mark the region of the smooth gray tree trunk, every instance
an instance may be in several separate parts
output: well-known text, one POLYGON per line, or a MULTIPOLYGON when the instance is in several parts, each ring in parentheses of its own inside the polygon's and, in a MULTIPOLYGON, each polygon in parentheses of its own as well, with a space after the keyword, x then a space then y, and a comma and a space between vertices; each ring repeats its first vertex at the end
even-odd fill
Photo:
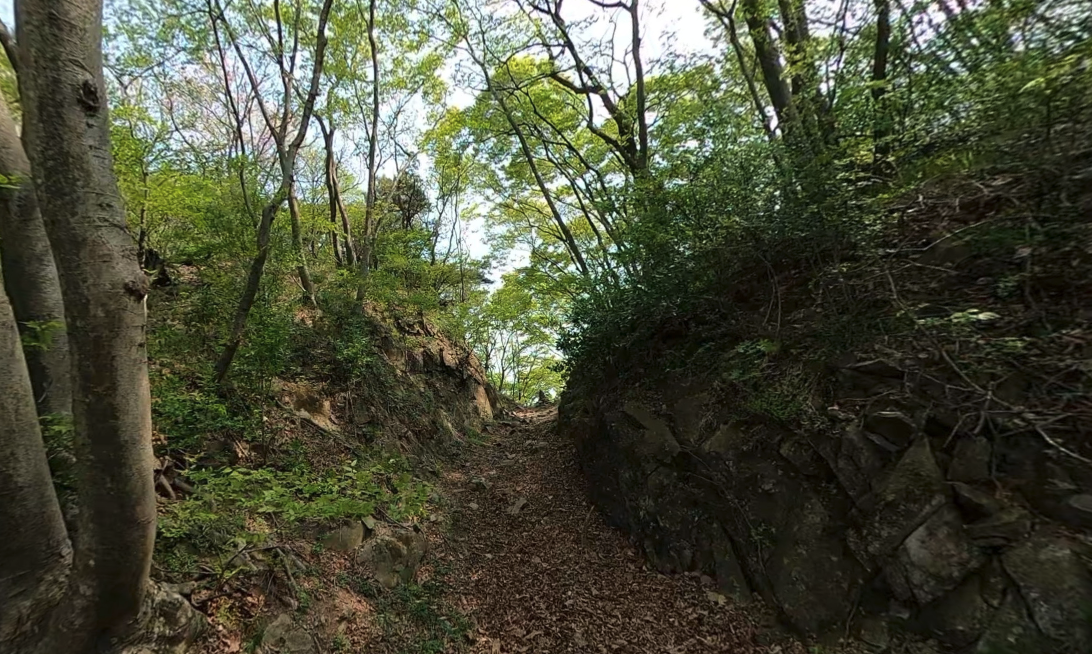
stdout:
POLYGON ((11 308, 4 293, 0 293, 0 652, 6 654, 102 654, 108 652, 178 652, 198 634, 203 622, 184 599, 150 583, 149 576, 156 520, 152 473, 151 422, 145 339, 145 297, 147 281, 137 262, 113 171, 101 53, 102 0, 24 0, 16 3, 18 44, 5 37, 4 48, 17 66, 25 123, 25 143, 40 213, 56 262, 64 308, 69 323, 77 497, 80 509, 75 529, 66 529, 47 463, 28 374, 11 308))
POLYGON ((38 206, 28 160, 9 109, 4 102, 0 101, 0 173, 6 180, 0 191, 0 257, 6 288, 20 332, 27 343, 24 352, 39 416, 66 420, 71 411, 71 374, 62 295, 55 262, 38 206))
POLYGON ((136 260, 135 244, 126 229, 125 214, 113 171, 101 50, 102 0, 23 0, 15 3, 21 74, 19 81, 25 116, 25 140, 36 186, 41 214, 58 263, 73 367, 74 450, 79 465, 76 483, 80 506, 71 584, 44 646, 58 652, 91 652, 112 639, 130 634, 139 624, 149 577, 156 522, 144 303, 148 283, 136 260))
POLYGON ((0 604, 0 652, 31 651, 46 630, 49 616, 64 596, 72 553, 59 505, 54 490, 39 427, 31 386, 13 314, 5 294, 0 291, 0 463, 0 604))

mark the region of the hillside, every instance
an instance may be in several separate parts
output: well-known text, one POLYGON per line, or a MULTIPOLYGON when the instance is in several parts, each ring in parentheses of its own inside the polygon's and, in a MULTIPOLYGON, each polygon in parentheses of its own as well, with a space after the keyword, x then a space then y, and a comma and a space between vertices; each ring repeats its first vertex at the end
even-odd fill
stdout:
MULTIPOLYGON (((189 264, 166 266, 173 283, 153 290, 149 300, 152 397, 155 426, 159 535, 154 563, 155 577, 186 597, 210 621, 201 645, 209 652, 237 651, 266 642, 265 651, 279 651, 273 643, 295 610, 335 606, 338 612, 369 601, 324 588, 346 566, 346 555, 364 546, 377 560, 359 563, 391 585, 414 579, 426 544, 420 528, 438 513, 436 486, 439 463, 470 447, 500 414, 500 403, 475 355, 424 318, 370 305, 345 314, 300 310, 289 317, 278 376, 261 378, 259 386, 233 384, 230 392, 207 392, 208 357, 196 358, 208 331, 191 318, 207 298, 208 285, 201 281, 201 268, 189 264)), ((325 628, 321 633, 323 649, 340 635, 325 628)), ((316 651, 314 643, 296 651, 316 651)))
POLYGON ((875 237, 818 265, 775 261, 724 275, 720 299, 661 322, 637 322, 625 343, 575 366, 561 405, 561 433, 575 439, 592 495, 612 523, 630 534, 660 571, 695 571, 715 577, 721 591, 744 604, 760 597, 800 632, 827 639, 852 635, 880 649, 924 637, 959 651, 1032 653, 1086 651, 1092 643, 1085 607, 1092 605, 1092 579, 1088 567, 1092 465, 1088 299, 1092 290, 1092 234, 1085 219, 1092 206, 1092 149, 1077 146, 939 179, 893 200, 875 237))
POLYGON ((229 401, 241 404, 216 410, 225 399, 202 394, 200 376, 185 362, 194 323, 179 321, 202 291, 197 268, 168 267, 177 283, 152 292, 153 398, 157 429, 159 529, 154 577, 198 609, 204 627, 190 651, 210 653, 253 651, 269 654, 316 654, 320 652, 448 652, 645 650, 803 653, 803 646, 774 625, 774 616, 760 606, 737 607, 719 593, 711 576, 670 577, 658 573, 591 505, 572 441, 556 434, 556 408, 526 409, 493 393, 475 356, 428 322, 370 307, 357 314, 333 316, 300 311, 294 318, 289 361, 300 361, 263 388, 234 388, 229 401), (665 611, 679 615, 668 623, 656 618, 665 611))
POLYGON ((278 654, 378 653, 1084 654, 1092 650, 1092 365, 1092 29, 1086 0, 843 0, 18 0, 0 21, 0 654, 278 654))

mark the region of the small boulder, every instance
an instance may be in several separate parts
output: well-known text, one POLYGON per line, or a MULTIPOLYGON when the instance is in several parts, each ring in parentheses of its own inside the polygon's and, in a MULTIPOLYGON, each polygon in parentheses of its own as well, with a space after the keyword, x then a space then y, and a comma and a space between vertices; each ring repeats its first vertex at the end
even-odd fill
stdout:
POLYGON ((952 456, 947 475, 949 480, 971 483, 988 480, 990 476, 990 463, 992 452, 992 448, 989 441, 985 438, 980 436, 973 436, 968 438, 962 438, 957 441, 952 456))
POLYGON ((393 588, 401 583, 408 583, 413 580, 427 550, 427 540, 422 533, 407 529, 396 529, 378 533, 375 538, 369 540, 358 552, 357 559, 372 576, 382 585, 387 588, 393 588))
POLYGON ((953 589, 970 573, 980 567, 986 561, 981 553, 971 542, 963 532, 960 516, 953 506, 947 505, 939 510, 908 537, 899 550, 896 558, 911 593, 919 605, 926 605, 953 589))
POLYGON ((313 637, 306 630, 294 624, 292 614, 287 612, 279 615, 264 630, 261 641, 261 654, 313 654, 317 651, 313 637))
POLYGON ((936 465, 927 439, 921 438, 906 451, 878 493, 876 508, 866 517, 861 526, 850 530, 847 535, 847 541, 851 549, 861 562, 870 568, 897 548, 935 512, 947 502, 947 489, 939 470, 936 465))
POLYGON ((907 447, 915 437, 917 428, 912 419, 898 411, 881 411, 869 415, 865 418, 864 427, 866 431, 879 436, 885 441, 900 449, 907 447))
POLYGON ((852 425, 841 434, 839 450, 834 462, 834 471, 839 481, 850 497, 859 502, 873 492, 872 481, 880 476, 884 463, 877 449, 862 433, 858 426, 852 425))
POLYGON ((954 491, 955 501, 960 510, 968 520, 973 521, 989 517, 1001 511, 1001 504, 990 494, 961 482, 952 482, 950 485, 954 491))
POLYGON ((1016 583, 1034 621, 1042 632, 1053 639, 1064 643, 1075 651, 1092 652, 1092 626, 1087 613, 1092 604, 1092 579, 1082 560, 1076 544, 1061 536, 1039 535, 1023 542, 1007 551, 1002 558, 1003 567, 1016 583))
POLYGON ((1008 507, 994 515, 965 526, 965 532, 977 545, 985 547, 1002 547, 1023 538, 1031 530, 1032 522, 1030 514, 1020 507, 1008 507))
POLYGON ((358 548, 362 543, 364 538, 365 532, 364 524, 358 520, 353 520, 324 536, 321 541, 322 544, 325 549, 341 552, 350 552, 358 548))

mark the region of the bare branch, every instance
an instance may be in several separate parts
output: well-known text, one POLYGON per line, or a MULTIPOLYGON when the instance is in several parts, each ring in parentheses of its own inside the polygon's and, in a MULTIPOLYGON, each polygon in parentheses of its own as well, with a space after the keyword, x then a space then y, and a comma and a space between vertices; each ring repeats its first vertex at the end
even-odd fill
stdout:
MULTIPOLYGON (((234 31, 227 20, 224 12, 220 5, 218 0, 209 0, 209 7, 210 19, 215 32, 217 20, 224 26, 228 39, 241 62, 248 79, 254 91, 259 110, 267 127, 279 146, 282 145, 283 135, 279 132, 261 95, 259 81, 243 52, 234 31)), ((227 74, 225 66, 225 75, 227 74)))
POLYGON ((325 0, 320 12, 316 40, 316 49, 311 78, 309 87, 296 137, 290 147, 290 151, 293 157, 305 140, 308 127, 319 93, 319 89, 321 82, 324 58, 328 40, 326 34, 326 29, 333 0, 325 0))

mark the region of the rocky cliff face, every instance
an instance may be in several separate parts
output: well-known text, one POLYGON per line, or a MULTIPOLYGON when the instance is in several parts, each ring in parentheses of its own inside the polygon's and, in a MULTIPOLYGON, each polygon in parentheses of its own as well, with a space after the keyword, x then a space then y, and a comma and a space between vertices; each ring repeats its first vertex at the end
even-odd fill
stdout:
MULTIPOLYGON (((771 333, 763 320, 734 316, 735 336, 695 331, 672 342, 650 343, 646 352, 611 357, 609 366, 578 365, 560 408, 561 431, 575 438, 594 499, 616 526, 629 532, 660 571, 700 571, 715 577, 723 592, 745 602, 757 596, 777 608, 789 625, 813 635, 849 633, 880 647, 902 632, 930 638, 942 649, 988 653, 1092 652, 1092 579, 1088 566, 1092 530, 1092 469, 1082 436, 1089 432, 1086 395, 1089 316, 1073 298, 1085 297, 1086 276, 1060 285, 1050 265, 1026 269, 1027 294, 985 316, 988 298, 974 287, 1004 278, 1020 243, 1005 244, 1005 259, 974 238, 941 236, 925 253, 903 254, 896 270, 934 269, 939 279, 859 272, 856 279, 838 281, 859 299, 866 284, 899 285, 900 296, 871 304, 868 311, 912 312, 907 332, 859 340, 852 354, 817 354, 814 326, 839 310, 784 291, 785 325, 806 325, 802 330, 783 329, 775 347, 756 353, 755 342, 771 333), (1029 330, 1024 302, 1033 304, 1038 326, 1029 330), (664 372, 661 362, 670 360, 676 372, 664 372), (1065 390, 1047 381, 1065 378, 1065 390)), ((1036 252, 1041 261, 1086 261, 1087 228, 1036 252)))
MULTIPOLYGON (((1092 632, 1086 613, 1092 605, 1092 582, 1085 562, 1092 482, 1087 469, 1057 455, 1028 433, 995 440, 952 429, 929 411, 927 399, 913 404, 891 404, 856 415, 844 414, 825 429, 796 430, 758 419, 739 419, 724 408, 731 405, 703 387, 679 385, 658 390, 629 389, 595 405, 569 399, 562 407, 563 429, 575 436, 594 497, 614 523, 637 537, 651 561, 664 572, 700 571, 715 576, 723 592, 745 602, 755 593, 778 608, 791 625, 815 635, 842 630, 850 620, 863 637, 883 645, 887 625, 926 634, 956 648, 976 645, 979 652, 1090 651, 1092 632)), ((911 372, 882 361, 866 361, 837 370, 838 394, 850 400, 859 388, 872 393, 910 383, 911 372)))
POLYGON ((325 429, 344 432, 354 440, 414 454, 447 446, 483 429, 500 409, 500 398, 488 382, 482 363, 465 344, 455 341, 426 320, 387 313, 366 307, 365 316, 368 323, 368 347, 374 350, 369 372, 350 381, 334 380, 319 386, 304 380, 300 383, 282 382, 279 387, 284 393, 281 401, 325 429))
MULTIPOLYGON (((487 380, 485 369, 475 354, 463 343, 456 342, 425 320, 410 320, 403 318, 385 321, 375 316, 376 345, 401 388, 399 392, 403 395, 416 393, 427 415, 396 411, 386 412, 388 417, 404 423, 412 423, 423 418, 430 418, 442 438, 450 438, 458 431, 479 430, 493 419, 500 406, 500 398, 487 380)), ((354 420, 366 424, 385 412, 375 403, 356 402, 354 420)))

